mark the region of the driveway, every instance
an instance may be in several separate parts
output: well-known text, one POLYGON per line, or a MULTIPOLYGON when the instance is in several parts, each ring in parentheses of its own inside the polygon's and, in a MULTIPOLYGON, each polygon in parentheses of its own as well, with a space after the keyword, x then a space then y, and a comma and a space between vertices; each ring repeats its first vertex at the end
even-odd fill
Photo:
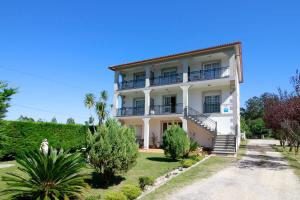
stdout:
POLYGON ((249 140, 246 154, 240 161, 208 178, 203 180, 200 180, 190 185, 183 188, 177 192, 167 197, 167 199, 178 200, 249 200, 300 200, 300 182, 298 178, 288 166, 287 162, 280 153, 274 151, 270 146, 272 144, 276 144, 279 142, 275 140, 249 140))

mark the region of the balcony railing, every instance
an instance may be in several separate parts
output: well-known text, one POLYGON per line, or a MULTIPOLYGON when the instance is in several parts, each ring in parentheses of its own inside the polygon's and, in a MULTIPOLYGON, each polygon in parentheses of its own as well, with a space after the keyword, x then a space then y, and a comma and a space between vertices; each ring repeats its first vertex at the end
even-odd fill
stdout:
POLYGON ((183 78, 182 73, 180 73, 176 74, 167 76, 161 76, 155 77, 150 79, 150 85, 153 86, 166 85, 170 84, 174 84, 179 83, 183 81, 183 78))
POLYGON ((118 117, 123 116, 140 116, 144 115, 144 112, 145 108, 143 107, 122 107, 124 108, 119 108, 117 111, 117 115, 118 117))
POLYGON ((140 80, 136 80, 124 81, 119 83, 119 90, 132 89, 137 88, 141 88, 145 87, 145 79, 138 79, 140 80))
POLYGON ((183 105, 181 102, 180 104, 172 105, 154 105, 150 106, 150 109, 149 114, 152 115, 158 115, 175 114, 182 114, 183 112, 183 105))
POLYGON ((224 67, 220 68, 217 68, 204 70, 194 71, 189 73, 189 81, 194 81, 209 80, 216 79, 225 78, 229 76, 229 67, 224 67))

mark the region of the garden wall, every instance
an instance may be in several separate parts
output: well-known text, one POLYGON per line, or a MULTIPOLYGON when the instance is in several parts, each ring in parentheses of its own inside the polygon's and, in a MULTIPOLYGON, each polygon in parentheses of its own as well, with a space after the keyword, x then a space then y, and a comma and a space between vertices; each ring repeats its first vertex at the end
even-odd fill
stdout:
POLYGON ((47 138, 50 146, 57 148, 61 148, 71 150, 73 151, 80 148, 85 146, 86 127, 81 125, 72 125, 60 124, 41 122, 31 122, 9 121, 0 121, 0 160, 7 159, 12 159, 17 155, 26 151, 30 150, 39 149, 41 143, 43 139, 47 138))

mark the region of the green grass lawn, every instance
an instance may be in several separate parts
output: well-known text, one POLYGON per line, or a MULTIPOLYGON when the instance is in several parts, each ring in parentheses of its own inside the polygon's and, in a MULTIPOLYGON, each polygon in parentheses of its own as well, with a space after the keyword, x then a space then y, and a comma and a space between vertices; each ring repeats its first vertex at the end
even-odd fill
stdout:
POLYGON ((284 157, 288 160, 289 165, 294 171, 294 172, 299 178, 300 180, 300 152, 297 154, 295 154, 294 150, 290 152, 289 151, 289 147, 284 148, 280 146, 274 146, 274 147, 277 151, 282 153, 284 157))
POLYGON ((186 172, 183 173, 176 177, 172 179, 164 185, 163 185, 152 193, 150 193, 143 198, 142 197, 143 200, 162 199, 173 192, 181 188, 198 180, 208 177, 227 166, 229 166, 232 162, 236 160, 235 158, 225 157, 216 157, 214 156, 186 172))
MULTIPOLYGON (((84 197, 92 196, 96 196, 100 195, 102 198, 107 191, 118 190, 123 185, 127 184, 131 184, 138 185, 138 178, 141 176, 152 176, 156 178, 179 166, 179 162, 173 161, 167 158, 165 158, 164 154, 158 153, 140 153, 137 162, 136 166, 129 171, 125 174, 117 177, 113 184, 105 186, 99 177, 96 176, 93 169, 89 167, 85 168, 82 172, 87 174, 87 181, 90 186, 84 192, 84 197)), ((0 176, 4 175, 7 172, 17 172, 17 168, 15 167, 0 169, 0 176)), ((3 189, 7 186, 3 181, 0 181, 0 188, 3 189)), ((1 164, 16 163, 15 161, 10 161, 8 162, 1 162, 1 164)), ((2 196, 0 199, 8 199, 2 196)))

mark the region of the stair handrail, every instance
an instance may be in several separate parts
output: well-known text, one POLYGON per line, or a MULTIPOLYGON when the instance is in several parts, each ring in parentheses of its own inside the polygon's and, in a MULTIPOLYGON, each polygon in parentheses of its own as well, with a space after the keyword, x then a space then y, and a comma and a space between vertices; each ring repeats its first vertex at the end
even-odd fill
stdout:
POLYGON ((217 122, 213 120, 206 115, 200 112, 195 109, 188 106, 187 105, 184 109, 184 117, 187 118, 189 116, 195 117, 201 121, 202 122, 209 126, 209 128, 213 130, 215 133, 216 135, 217 133, 217 122), (201 120, 201 118, 203 118, 206 120, 201 120))

